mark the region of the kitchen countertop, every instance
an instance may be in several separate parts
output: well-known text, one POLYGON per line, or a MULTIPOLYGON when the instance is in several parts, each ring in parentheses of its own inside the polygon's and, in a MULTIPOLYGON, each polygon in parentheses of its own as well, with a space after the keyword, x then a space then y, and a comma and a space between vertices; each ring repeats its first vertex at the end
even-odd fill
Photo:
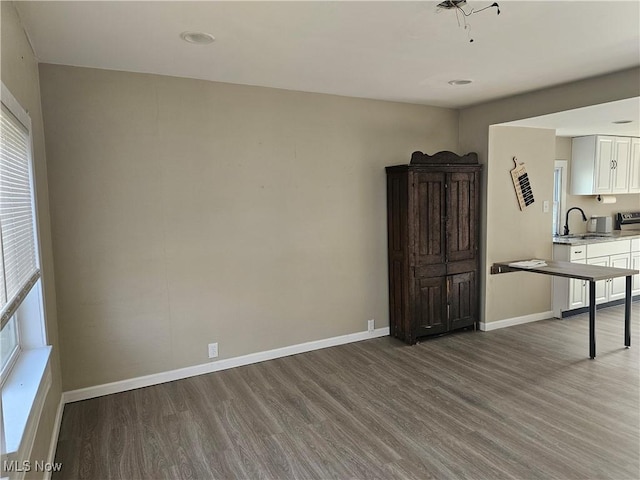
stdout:
POLYGON ((553 243, 563 245, 584 245, 607 242, 624 239, 636 238, 640 238, 640 230, 626 230, 622 231, 618 230, 608 234, 598 233, 591 233, 571 234, 568 236, 553 236, 553 243), (582 237, 586 234, 587 238, 582 237))

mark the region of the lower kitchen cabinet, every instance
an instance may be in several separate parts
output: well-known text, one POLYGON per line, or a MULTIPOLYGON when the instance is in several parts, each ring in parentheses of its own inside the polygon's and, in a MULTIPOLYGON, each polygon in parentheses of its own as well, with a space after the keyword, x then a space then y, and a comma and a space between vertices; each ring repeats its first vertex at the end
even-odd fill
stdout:
MULTIPOLYGON (((608 301, 610 288, 609 285, 611 279, 608 279, 596 282, 596 304, 600 304, 608 301)), ((586 263, 590 265, 593 265, 605 267, 609 267, 610 265, 609 256, 605 257, 597 257, 588 259, 586 263)), ((586 306, 588 306, 588 296, 587 298, 586 306)))
MULTIPOLYGON (((569 287, 569 301, 568 305, 569 309, 573 309, 582 308, 588 305, 588 294, 587 281, 579 279, 568 279, 569 287)), ((573 263, 579 263, 583 264, 587 263, 585 259, 573 261, 573 263)))
MULTIPOLYGON (((624 299, 626 294, 626 277, 617 277, 619 278, 610 279, 609 284, 609 295, 606 301, 612 301, 624 299)), ((631 258, 630 254, 619 254, 610 256, 609 266, 615 268, 630 269, 631 258)))
MULTIPOLYGON (((631 251, 636 244, 636 238, 633 243, 629 239, 606 242, 601 242, 591 245, 570 245, 554 244, 553 253, 554 260, 566 261, 607 267, 640 269, 640 251, 631 251)), ((589 307, 589 297, 588 282, 582 280, 553 277, 553 312, 555 317, 564 317, 564 312, 589 307)), ((626 294, 626 284, 625 277, 596 281, 596 305, 624 299, 626 294)), ((632 295, 640 295, 640 279, 640 275, 636 275, 633 280, 632 295)))

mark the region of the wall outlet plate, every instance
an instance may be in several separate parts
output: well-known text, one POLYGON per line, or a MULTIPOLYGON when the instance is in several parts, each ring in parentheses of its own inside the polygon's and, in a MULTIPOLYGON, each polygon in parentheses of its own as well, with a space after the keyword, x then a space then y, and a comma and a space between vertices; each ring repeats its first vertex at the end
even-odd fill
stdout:
POLYGON ((211 343, 209 344, 208 345, 208 354, 209 358, 214 358, 218 357, 218 343, 211 343))
POLYGON ((375 320, 373 319, 369 320, 368 321, 368 332, 373 332, 375 327, 375 320))

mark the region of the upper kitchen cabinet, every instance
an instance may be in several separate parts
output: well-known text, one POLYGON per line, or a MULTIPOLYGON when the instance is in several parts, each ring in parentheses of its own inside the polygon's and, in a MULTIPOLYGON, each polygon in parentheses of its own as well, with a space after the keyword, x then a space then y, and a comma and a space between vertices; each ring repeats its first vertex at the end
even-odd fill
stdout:
POLYGON ((631 145, 631 149, 629 177, 629 193, 640 193, 640 138, 632 138, 631 145))
POLYGON ((573 195, 622 194, 631 193, 640 193, 640 147, 637 138, 608 136, 597 135, 573 138, 572 143, 571 182, 570 190, 573 195))

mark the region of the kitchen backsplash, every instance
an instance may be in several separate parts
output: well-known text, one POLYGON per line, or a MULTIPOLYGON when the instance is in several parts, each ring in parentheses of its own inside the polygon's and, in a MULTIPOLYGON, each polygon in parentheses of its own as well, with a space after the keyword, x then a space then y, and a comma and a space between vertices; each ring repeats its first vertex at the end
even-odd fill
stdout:
MULTIPOLYGON (((597 203, 595 196, 585 196, 567 195, 567 206, 562 210, 576 206, 582 208, 588 218, 592 216, 609 216, 613 217, 617 212, 636 211, 640 210, 640 194, 624 194, 622 195, 616 195, 617 202, 614 204, 603 204, 597 203)), ((576 233, 582 233, 586 232, 586 222, 580 222, 579 226, 574 218, 571 223, 572 229, 576 233)), ((579 218, 578 214, 575 218, 579 218)))

